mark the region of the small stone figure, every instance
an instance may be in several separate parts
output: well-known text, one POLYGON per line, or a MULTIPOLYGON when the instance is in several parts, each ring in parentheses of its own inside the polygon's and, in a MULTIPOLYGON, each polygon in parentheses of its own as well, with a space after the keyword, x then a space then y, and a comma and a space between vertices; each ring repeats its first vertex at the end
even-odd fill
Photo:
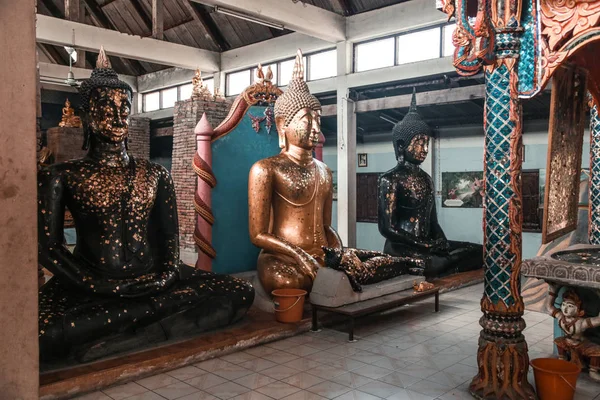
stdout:
POLYGON ((38 196, 39 210, 39 263, 55 275, 39 291, 39 322, 40 356, 42 361, 74 355, 80 362, 136 347, 221 327, 240 319, 252 304, 255 292, 250 284, 236 278, 195 270, 179 261, 178 224, 174 185, 168 171, 161 166, 142 159, 135 159, 127 153, 126 144, 132 90, 129 85, 119 80, 101 48, 96 68, 80 88, 85 116, 84 145, 89 149, 85 158, 52 165, 40 171, 38 196), (64 244, 64 218, 66 206, 71 211, 77 233, 76 246, 72 253, 64 244))
POLYGON ((65 104, 65 107, 62 108, 62 119, 58 126, 62 127, 66 127, 81 128, 82 124, 80 117, 76 116, 70 102, 67 97, 65 104))
POLYGON ((430 290, 434 288, 436 286, 430 282, 422 281, 418 283, 416 281, 414 282, 413 283, 413 289, 417 292, 422 292, 430 290))
POLYGON ((569 360, 574 363, 583 368, 588 364, 589 370, 589 376, 596 381, 600 381, 600 345, 592 342, 584 336, 586 330, 600 326, 600 316, 585 318, 581 300, 577 293, 571 289, 567 290, 563 295, 563 299, 560 308, 556 308, 555 303, 559 287, 557 285, 549 284, 549 292, 547 298, 547 309, 552 317, 557 319, 559 326, 564 333, 564 336, 554 339, 560 359, 569 360))
POLYGON ((413 267, 420 268, 420 273, 428 279, 481 268, 483 264, 483 246, 473 243, 448 241, 437 219, 433 180, 419 165, 427 158, 431 129, 421 118, 417 111, 414 91, 410 108, 403 120, 393 127, 393 142, 398 165, 381 175, 378 184, 379 191, 378 204, 378 224, 380 233, 386 238, 384 253, 412 260, 413 267))
POLYGON ((199 68, 195 72, 195 74, 192 80, 192 93, 191 97, 195 99, 208 99, 212 97, 210 91, 206 85, 205 86, 201 76, 201 72, 199 68))

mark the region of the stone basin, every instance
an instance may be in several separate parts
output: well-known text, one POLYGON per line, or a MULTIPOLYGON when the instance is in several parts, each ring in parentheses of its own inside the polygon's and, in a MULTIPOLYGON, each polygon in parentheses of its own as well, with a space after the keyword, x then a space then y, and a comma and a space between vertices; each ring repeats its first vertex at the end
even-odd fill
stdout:
POLYGON ((554 251, 542 256, 537 257, 523 261, 521 272, 524 276, 542 279, 546 281, 560 284, 564 286, 572 286, 596 289, 600 289, 600 246, 594 245, 587 245, 578 244, 569 247, 563 250, 554 251))

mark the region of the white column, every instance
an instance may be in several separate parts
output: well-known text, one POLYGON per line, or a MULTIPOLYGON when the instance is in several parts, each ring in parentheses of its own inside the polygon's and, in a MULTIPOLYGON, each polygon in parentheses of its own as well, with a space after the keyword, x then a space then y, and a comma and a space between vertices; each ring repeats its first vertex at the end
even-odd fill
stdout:
POLYGON ((337 46, 337 66, 338 70, 337 83, 337 161, 338 196, 337 204, 338 210, 338 232, 344 245, 350 247, 356 247, 356 116, 354 109, 355 104, 349 97, 349 90, 347 82, 347 76, 352 70, 352 44, 348 42, 340 42, 337 46))
POLYGON ((217 87, 220 91, 221 95, 226 96, 226 73, 221 71, 218 71, 214 73, 213 77, 214 81, 214 86, 216 92, 217 87))

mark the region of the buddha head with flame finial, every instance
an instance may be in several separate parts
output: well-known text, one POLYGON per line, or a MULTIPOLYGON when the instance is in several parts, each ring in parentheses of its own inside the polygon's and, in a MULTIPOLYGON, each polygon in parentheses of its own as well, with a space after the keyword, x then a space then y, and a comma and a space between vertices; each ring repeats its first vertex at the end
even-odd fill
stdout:
POLYGON ((318 99, 310 93, 308 86, 304 79, 304 72, 303 57, 300 48, 297 53, 291 80, 286 91, 276 100, 274 107, 274 112, 276 125, 279 137, 279 144, 281 148, 286 148, 289 143, 306 149, 311 150, 317 145, 320 132, 320 121, 321 105, 318 99))
POLYGON ((101 47, 97 62, 90 78, 85 80, 79 88, 85 120, 84 131, 84 150, 89 146, 89 139, 92 134, 103 142, 118 143, 125 141, 128 135, 128 122, 131 105, 132 89, 128 84, 120 80, 116 72, 112 69, 103 47, 101 47))
POLYGON ((397 160, 404 160, 414 164, 420 164, 427 158, 429 142, 432 133, 430 128, 422 119, 417 110, 416 97, 416 92, 413 88, 413 93, 409 110, 402 120, 395 125, 393 129, 393 144, 397 160))

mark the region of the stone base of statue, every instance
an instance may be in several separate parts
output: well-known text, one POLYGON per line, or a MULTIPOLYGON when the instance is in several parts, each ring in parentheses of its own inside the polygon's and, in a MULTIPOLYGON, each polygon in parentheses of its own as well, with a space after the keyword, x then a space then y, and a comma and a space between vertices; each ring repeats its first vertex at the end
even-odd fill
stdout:
POLYGON ((60 359, 62 363, 70 361, 87 362, 121 352, 141 349, 164 341, 183 338, 227 326, 240 320, 252 305, 254 298, 254 290, 252 286, 232 277, 203 272, 181 265, 181 279, 166 291, 155 296, 130 299, 119 298, 98 300, 65 284, 55 276, 40 289, 40 357, 42 362, 60 359))
POLYGON ((415 282, 419 283, 425 280, 423 276, 403 275, 373 284, 362 285, 362 292, 358 292, 354 291, 345 273, 329 268, 321 268, 318 272, 310 296, 311 303, 317 305, 325 307, 338 307, 367 300, 374 298, 383 296, 412 288, 415 282))

